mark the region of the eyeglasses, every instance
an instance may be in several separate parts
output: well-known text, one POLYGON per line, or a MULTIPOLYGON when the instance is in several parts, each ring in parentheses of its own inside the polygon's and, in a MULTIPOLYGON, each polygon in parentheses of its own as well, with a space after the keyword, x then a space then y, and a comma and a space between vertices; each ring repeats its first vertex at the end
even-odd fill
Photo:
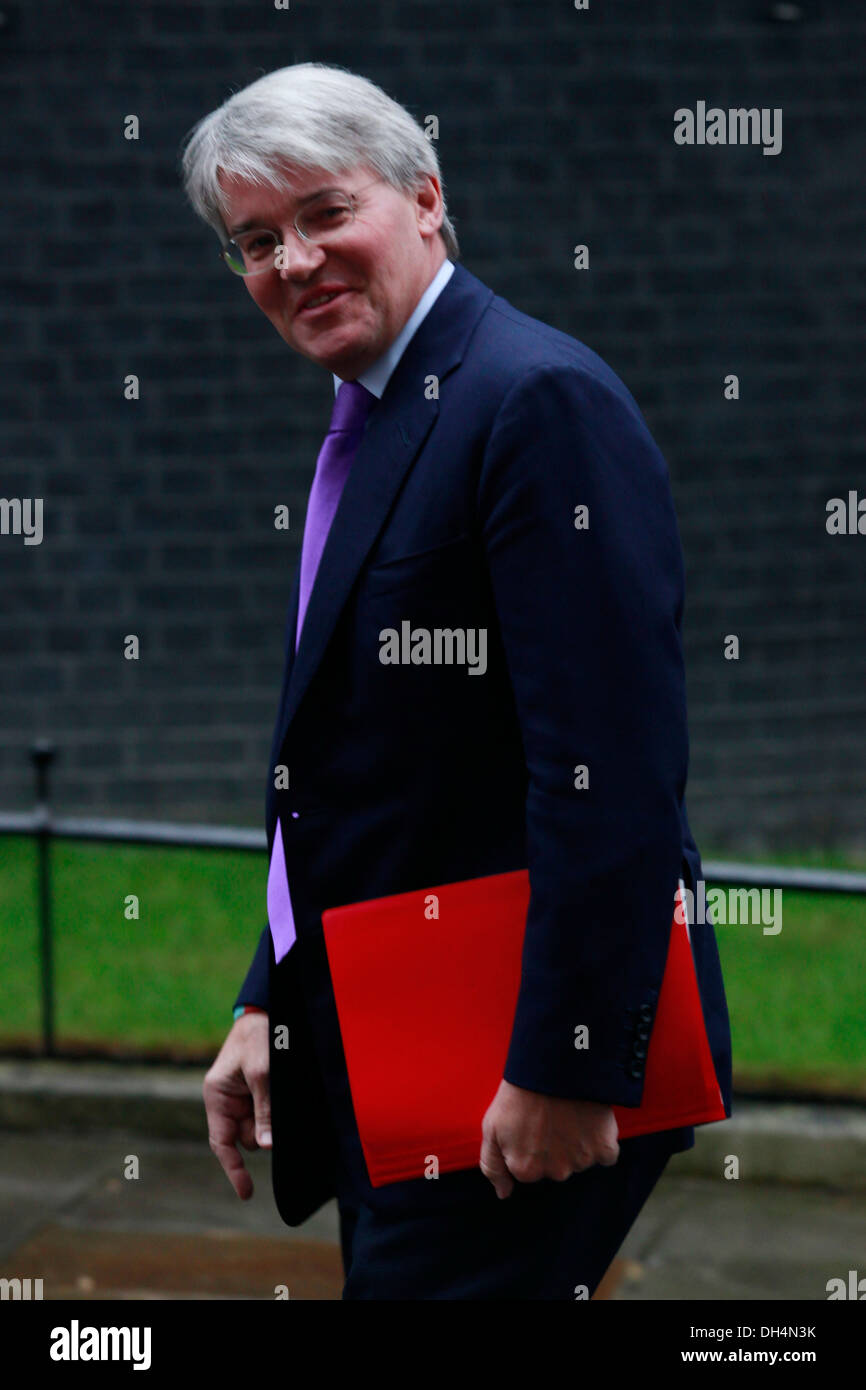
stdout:
MULTIPOLYGON (((355 221, 358 195, 363 189, 351 194, 337 188, 319 193, 300 209, 293 222, 294 230, 303 241, 319 245, 330 244, 338 239, 355 221)), ((276 232, 263 228, 253 228, 224 243, 221 253, 222 258, 233 273, 240 276, 258 275, 273 269, 277 264, 277 251, 283 244, 276 232)))

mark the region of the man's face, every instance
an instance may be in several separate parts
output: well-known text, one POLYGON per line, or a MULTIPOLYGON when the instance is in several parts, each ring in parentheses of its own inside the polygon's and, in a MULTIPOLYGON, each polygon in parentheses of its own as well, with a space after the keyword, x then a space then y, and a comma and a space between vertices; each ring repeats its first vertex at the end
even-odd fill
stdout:
POLYGON ((437 233, 443 217, 439 181, 429 175, 418 194, 406 194, 380 179, 374 170, 361 166, 342 174, 287 169, 293 188, 291 195, 255 184, 236 175, 219 174, 225 202, 224 221, 230 237, 246 227, 275 231, 285 248, 285 269, 271 268, 243 279, 249 294, 291 348, 345 379, 354 379, 376 361, 395 339, 445 257, 444 244, 437 233), (336 240, 319 245, 301 239, 292 225, 296 213, 312 195, 334 187, 357 196, 356 216, 336 240), (307 300, 337 290, 336 298, 322 307, 306 307, 307 300))

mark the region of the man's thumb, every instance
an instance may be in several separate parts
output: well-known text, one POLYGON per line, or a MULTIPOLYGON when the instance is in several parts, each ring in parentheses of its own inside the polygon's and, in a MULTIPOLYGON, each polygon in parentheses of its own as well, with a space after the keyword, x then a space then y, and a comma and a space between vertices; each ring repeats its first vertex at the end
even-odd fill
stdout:
POLYGON ((269 1087, 267 1077, 252 1089, 254 1111, 256 1142, 260 1147, 267 1148, 272 1147, 271 1117, 269 1087))

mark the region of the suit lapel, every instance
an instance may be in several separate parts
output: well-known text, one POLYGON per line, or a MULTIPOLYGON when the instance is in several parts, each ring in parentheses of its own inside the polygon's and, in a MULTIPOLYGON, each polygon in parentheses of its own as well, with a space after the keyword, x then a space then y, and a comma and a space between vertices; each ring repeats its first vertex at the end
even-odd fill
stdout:
MULTIPOLYGON (((374 407, 354 460, 324 548, 308 605, 297 653, 291 656, 295 626, 290 626, 288 686, 281 711, 275 748, 278 756, 290 724, 319 665, 343 607, 366 558, 384 524, 403 480, 417 457, 438 416, 439 401, 426 399, 425 384, 431 374, 441 381, 460 364, 469 336, 494 294, 458 263, 453 274, 406 348, 378 404, 374 407)), ((296 571, 289 621, 296 623, 298 607, 298 575, 296 571)))

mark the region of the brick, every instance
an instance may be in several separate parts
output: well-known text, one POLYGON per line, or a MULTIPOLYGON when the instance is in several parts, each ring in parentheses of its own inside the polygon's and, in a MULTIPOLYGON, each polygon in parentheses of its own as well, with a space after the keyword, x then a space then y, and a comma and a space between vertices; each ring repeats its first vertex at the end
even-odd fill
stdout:
MULTIPOLYGON (((803 25, 771 24, 751 0, 671 0, 661 8, 626 0, 578 14, 566 5, 445 0, 431 17, 419 0, 341 7, 338 33, 330 6, 306 7, 300 50, 285 48, 292 18, 263 3, 43 3, 3 38, 10 60, 0 77, 0 109, 20 103, 29 149, 10 153, 4 210, 33 236, 0 273, 0 294, 13 325, 0 344, 5 490, 46 497, 46 538, 38 553, 0 547, 5 624, 16 659, 0 673, 0 719, 17 729, 23 708, 71 750, 56 784, 64 809, 260 821, 267 750, 279 692, 285 613, 315 459, 331 401, 325 377, 292 355, 216 260, 216 240, 185 207, 174 160, 183 134, 209 106, 278 62, 320 55, 370 73, 419 114, 439 114, 445 180, 468 267, 516 304, 584 340, 623 374, 671 467, 687 566, 686 634, 692 727, 691 820, 700 843, 758 844, 862 840, 865 693, 857 654, 864 632, 860 538, 828 538, 821 524, 826 497, 863 485, 864 188, 856 159, 863 131, 861 92, 866 30, 855 11, 814 1, 803 25), (672 111, 701 98, 718 105, 784 106, 784 152, 769 159, 754 148, 675 148, 672 111), (223 755, 215 775, 195 737, 205 708, 223 755), (140 631, 148 654, 137 671, 120 660, 120 635, 140 631), (720 660, 720 633, 741 631, 748 653, 738 667, 720 660), (592 271, 577 278, 569 251, 577 240, 590 245, 592 271), (810 755, 823 770, 803 797, 796 762, 810 755), (291 506, 292 536, 272 532, 275 502, 291 506), (125 403, 121 384, 128 371, 141 376, 142 400, 125 403), (722 376, 740 374, 741 401, 721 400, 722 376), (139 114, 143 138, 124 142, 122 117, 139 114), (94 259, 91 227, 108 228, 111 243, 94 259)), ((25 754, 23 770, 4 757, 6 805, 28 804, 33 785, 25 754)))

